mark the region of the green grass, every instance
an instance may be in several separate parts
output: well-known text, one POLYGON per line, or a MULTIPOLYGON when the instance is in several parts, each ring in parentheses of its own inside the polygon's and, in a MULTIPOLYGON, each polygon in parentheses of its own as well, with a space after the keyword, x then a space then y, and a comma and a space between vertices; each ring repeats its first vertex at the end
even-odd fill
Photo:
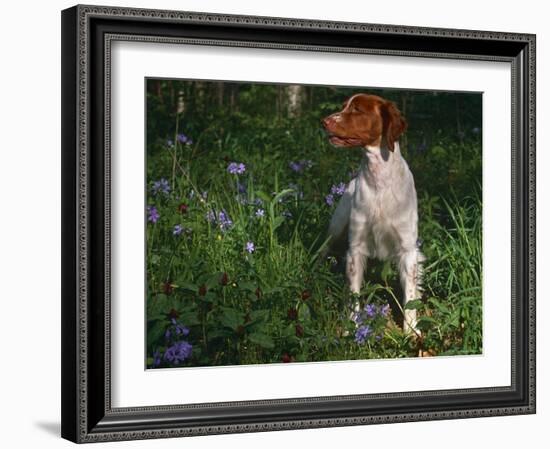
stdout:
MULTIPOLYGON (((419 310, 419 325, 424 337, 418 340, 404 334, 398 325, 402 319, 399 282, 393 265, 370 261, 360 301, 380 308, 389 303, 392 312, 365 318, 371 332, 362 344, 356 343, 354 323, 349 319, 350 296, 341 267, 330 260, 316 260, 333 210, 324 200, 332 185, 348 180, 360 161, 360 151, 331 148, 313 120, 268 124, 250 131, 244 122, 222 132, 214 126, 193 136, 195 144, 167 146, 167 136, 148 136, 148 205, 155 207, 160 216, 157 222, 147 222, 147 350, 149 367, 221 365, 411 357, 420 353, 433 355, 474 354, 482 351, 481 242, 481 152, 479 139, 474 136, 460 143, 442 136, 421 154, 405 153, 414 175, 419 198, 420 235, 424 243, 422 249, 426 256, 423 298, 409 305, 419 310), (182 340, 193 346, 180 363, 172 363, 165 352, 182 340), (233 223, 225 229, 207 220, 208 213, 218 216, 221 210, 233 223), (297 174, 289 167, 290 161, 311 160, 313 165, 297 174), (232 161, 246 163, 246 171, 239 175, 229 173, 227 167, 232 161), (153 193, 154 182, 164 177, 170 191, 153 193), (251 253, 246 250, 247 242, 253 242, 255 250, 251 253), (177 224, 185 230, 179 235, 173 235, 177 224)), ((178 120, 179 133, 184 128, 178 120)))

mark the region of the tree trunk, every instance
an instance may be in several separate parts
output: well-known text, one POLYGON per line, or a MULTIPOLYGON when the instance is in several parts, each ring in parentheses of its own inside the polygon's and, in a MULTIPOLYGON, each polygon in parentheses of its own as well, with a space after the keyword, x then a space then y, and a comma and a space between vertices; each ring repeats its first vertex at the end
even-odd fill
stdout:
POLYGON ((289 85, 286 90, 288 103, 288 109, 287 109, 289 117, 295 117, 299 115, 301 111, 301 107, 303 98, 302 99, 303 90, 301 85, 289 85))
POLYGON ((217 85, 217 89, 218 105, 220 108, 223 107, 224 99, 224 84, 223 82, 219 82, 217 85))

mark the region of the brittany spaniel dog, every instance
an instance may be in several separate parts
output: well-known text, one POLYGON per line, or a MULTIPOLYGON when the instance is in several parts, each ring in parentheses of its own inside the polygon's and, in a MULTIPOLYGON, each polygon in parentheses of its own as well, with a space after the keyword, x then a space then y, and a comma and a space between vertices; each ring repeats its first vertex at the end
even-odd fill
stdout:
MULTIPOLYGON (((329 226, 329 247, 344 243, 347 249, 346 258, 346 275, 352 293, 359 293, 361 289, 367 258, 395 261, 398 267, 404 298, 403 303, 418 298, 421 267, 424 258, 418 247, 418 224, 417 197, 413 176, 400 151, 398 138, 406 130, 407 124, 394 103, 375 95, 357 94, 346 100, 342 110, 321 120, 330 141, 335 147, 362 147, 363 156, 358 175, 350 181, 334 213, 329 226)), ((416 332, 416 310, 405 310, 403 327, 406 332, 416 332)), ((355 311, 359 311, 359 304, 355 303, 355 311)))

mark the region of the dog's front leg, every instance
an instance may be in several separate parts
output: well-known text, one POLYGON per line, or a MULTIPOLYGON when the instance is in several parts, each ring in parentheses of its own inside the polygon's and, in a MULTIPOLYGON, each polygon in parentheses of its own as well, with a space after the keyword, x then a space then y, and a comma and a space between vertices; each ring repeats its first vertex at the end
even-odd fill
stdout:
MULTIPOLYGON (((346 274, 351 292, 358 295, 360 292, 366 267, 368 251, 367 247, 366 222, 365 218, 360 214, 354 214, 353 211, 350 218, 349 231, 349 245, 346 257, 346 274)), ((354 305, 354 312, 358 312, 361 308, 358 299, 354 305)))

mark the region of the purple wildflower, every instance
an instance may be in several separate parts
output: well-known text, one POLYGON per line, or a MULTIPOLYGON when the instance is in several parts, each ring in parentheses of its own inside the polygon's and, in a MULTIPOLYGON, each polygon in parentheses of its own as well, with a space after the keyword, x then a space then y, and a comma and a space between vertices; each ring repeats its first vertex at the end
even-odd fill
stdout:
POLYGON ((153 367, 158 367, 161 363, 161 355, 159 350, 156 350, 153 355, 153 367))
POLYGON ((167 349, 164 356, 165 359, 174 364, 177 364, 184 361, 190 357, 192 353, 192 345, 185 341, 179 341, 167 349))
POLYGON ((341 182, 338 184, 332 185, 331 189, 329 194, 325 196, 325 201, 328 206, 333 206, 335 202, 335 198, 341 196, 345 193, 347 185, 343 182, 341 182))
POLYGON ((255 216, 259 218, 264 217, 265 215, 265 210, 263 209, 257 209, 255 213, 255 216))
POLYGON ((181 144, 185 144, 189 145, 193 143, 192 139, 182 133, 181 133, 177 135, 177 142, 181 144))
POLYGON ((332 195, 341 196, 345 193, 346 188, 346 184, 344 182, 340 182, 340 183, 331 187, 331 193, 332 195))
POLYGON ((148 221, 154 224, 157 223, 160 217, 160 215, 156 207, 154 206, 148 206, 147 209, 148 217, 148 221))
POLYGON ((173 231, 173 235, 178 236, 180 236, 184 230, 184 228, 182 225, 178 224, 174 226, 173 231))
POLYGON ((232 174, 238 174, 238 175, 242 174, 246 171, 246 167, 245 164, 241 163, 232 162, 227 166, 227 171, 232 174))
POLYGON ((211 210, 206 213, 206 220, 211 224, 219 227, 223 231, 227 230, 234 224, 225 210, 218 211, 218 214, 211 210))
POLYGON ((355 337, 355 342, 359 344, 363 344, 370 335, 372 333, 372 329, 367 325, 362 325, 356 330, 355 337))
POLYGON ((246 244, 245 250, 250 254, 254 252, 255 250, 255 246, 253 242, 249 241, 246 244))
POLYGON ((171 321, 175 328, 176 335, 179 335, 186 336, 190 333, 189 329, 180 323, 177 322, 175 318, 172 318, 171 321))
POLYGON ((352 315, 352 320, 355 324, 360 325, 363 323, 363 319, 361 312, 354 312, 352 315))
POLYGON ((377 311, 377 309, 375 305, 373 304, 367 304, 364 309, 368 318, 372 318, 376 315, 377 311))
POLYGON ((168 329, 165 331, 165 335, 164 335, 166 340, 170 340, 171 336, 171 331, 172 330, 168 329))
POLYGON ((153 194, 153 195, 157 195, 160 193, 162 193, 166 195, 169 194, 171 189, 169 183, 165 178, 161 178, 160 180, 154 181, 151 190, 153 194))
POLYGON ((220 227, 222 231, 224 231, 230 228, 233 224, 233 223, 228 214, 223 210, 218 213, 218 222, 220 227))
POLYGON ((167 139, 166 143, 168 147, 173 147, 174 145, 174 144, 173 140, 169 139, 167 139))
POLYGON ((380 314, 385 317, 387 317, 390 311, 390 305, 388 304, 384 304, 386 305, 381 306, 380 310, 380 314))
POLYGON ((209 223, 214 224, 215 224, 216 220, 216 215, 214 211, 210 210, 206 213, 206 219, 209 223))
POLYGON ((301 172, 302 170, 302 169, 301 165, 297 162, 292 161, 289 163, 289 167, 294 171, 297 172, 301 172))
POLYGON ((303 172, 304 170, 312 167, 313 163, 311 160, 302 160, 298 161, 290 161, 289 166, 294 172, 299 173, 303 172))
POLYGON ((188 328, 180 324, 179 323, 176 327, 176 334, 179 335, 185 336, 189 335, 189 331, 190 332, 188 328))

